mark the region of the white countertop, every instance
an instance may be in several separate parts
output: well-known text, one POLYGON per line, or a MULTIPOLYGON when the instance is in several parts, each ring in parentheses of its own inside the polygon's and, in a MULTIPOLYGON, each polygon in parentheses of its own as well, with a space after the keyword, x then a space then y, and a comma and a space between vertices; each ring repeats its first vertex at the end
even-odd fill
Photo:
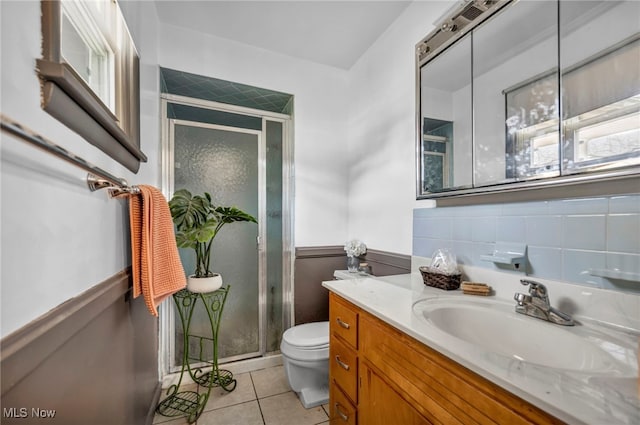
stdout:
MULTIPOLYGON (((323 282, 323 286, 394 327, 545 411, 570 424, 610 425, 615 424, 640 424, 640 393, 637 360, 640 341, 637 323, 640 319, 639 298, 633 295, 596 290, 585 291, 583 287, 564 283, 556 288, 551 281, 542 280, 550 290, 551 304, 554 305, 554 290, 563 293, 563 300, 569 296, 578 304, 574 306, 574 318, 589 319, 578 314, 589 308, 594 308, 594 297, 601 303, 612 300, 616 305, 598 309, 598 320, 606 319, 608 330, 632 347, 626 354, 628 364, 631 358, 632 365, 625 364, 624 373, 596 374, 551 368, 515 360, 471 345, 439 330, 412 310, 417 301, 437 297, 464 297, 460 300, 488 298, 504 303, 512 302, 513 293, 527 289, 518 284, 519 276, 507 275, 508 284, 504 283, 504 276, 493 281, 483 281, 492 285, 495 291, 492 297, 480 297, 462 294, 461 290, 447 291, 425 286, 419 273, 415 273, 383 277, 367 277, 323 282), (611 326, 614 318, 622 322, 611 326)), ((483 278, 491 277, 483 271, 465 269, 463 273, 466 279, 468 274, 481 273, 483 278)))

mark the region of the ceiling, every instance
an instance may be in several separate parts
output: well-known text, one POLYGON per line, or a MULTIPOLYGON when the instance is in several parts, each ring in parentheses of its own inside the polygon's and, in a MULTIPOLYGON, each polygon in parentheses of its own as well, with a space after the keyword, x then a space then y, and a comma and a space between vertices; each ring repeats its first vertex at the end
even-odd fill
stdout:
POLYGON ((310 0, 282 1, 155 0, 158 17, 162 23, 191 29, 200 32, 236 41, 301 59, 347 70, 351 68, 363 54, 404 10, 412 2, 399 0, 381 1, 314 1, 310 0))

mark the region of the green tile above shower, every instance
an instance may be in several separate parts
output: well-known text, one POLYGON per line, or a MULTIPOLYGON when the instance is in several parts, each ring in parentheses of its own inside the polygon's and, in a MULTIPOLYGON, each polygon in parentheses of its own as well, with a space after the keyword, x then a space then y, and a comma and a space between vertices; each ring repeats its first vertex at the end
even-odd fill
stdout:
POLYGON ((292 114, 293 95, 239 83, 194 74, 167 68, 160 68, 161 92, 211 101, 278 113, 292 114))

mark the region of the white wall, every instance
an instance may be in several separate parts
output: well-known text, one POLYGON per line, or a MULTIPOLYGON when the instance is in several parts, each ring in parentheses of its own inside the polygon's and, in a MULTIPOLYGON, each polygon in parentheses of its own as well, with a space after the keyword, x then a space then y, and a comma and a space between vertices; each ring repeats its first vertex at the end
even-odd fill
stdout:
MULTIPOLYGON (((85 172, 34 148, 6 133, 1 133, 1 266, 1 335, 5 336, 51 309, 117 273, 130 264, 127 205, 125 200, 110 200, 104 191, 92 193, 86 188, 85 172)), ((40 106, 40 90, 34 62, 41 56, 40 1, 15 2, 0 1, 1 77, 0 109, 2 113, 111 173, 125 178, 132 184, 144 183, 157 185, 159 181, 158 152, 158 95, 156 42, 157 20, 153 6, 145 1, 126 4, 126 15, 137 18, 129 25, 141 55, 142 114, 141 127, 142 149, 149 158, 149 164, 143 164, 138 174, 134 175, 88 143, 43 111, 40 106)))
POLYGON ((465 186, 471 186, 473 182, 473 154, 472 139, 473 123, 471 118, 472 112, 472 97, 471 84, 457 91, 452 96, 453 100, 454 144, 453 151, 454 183, 454 187, 465 186))
MULTIPOLYGON (((142 148, 149 160, 135 176, 41 110, 39 85, 34 63, 40 56, 40 5, 38 1, 20 2, 1 1, 0 5, 2 60, 0 93, 2 113, 41 134, 100 167, 135 184, 161 185, 158 64, 175 69, 290 93, 295 96, 295 246, 331 245, 344 243, 347 233, 347 71, 300 60, 215 37, 210 37, 169 26, 160 26, 152 2, 122 1, 121 6, 141 57, 141 124, 142 148)), ((110 200, 105 192, 90 193, 85 187, 85 173, 2 132, 1 194, 2 212, 1 330, 3 337, 51 309, 117 273, 130 264, 127 205, 124 200, 110 200)))
POLYGON ((349 134, 349 205, 348 238, 361 238, 368 246, 377 249, 411 255, 412 241, 412 211, 415 206, 425 207, 434 205, 433 201, 416 201, 415 138, 415 44, 433 29, 433 22, 452 6, 453 1, 419 1, 411 4, 404 12, 360 59, 349 72, 350 95, 349 134))
POLYGON ((295 246, 313 246, 343 244, 346 236, 347 216, 347 89, 347 72, 336 68, 324 66, 228 40, 168 25, 162 25, 160 33, 159 61, 161 66, 205 76, 261 87, 294 95, 295 135, 295 246))

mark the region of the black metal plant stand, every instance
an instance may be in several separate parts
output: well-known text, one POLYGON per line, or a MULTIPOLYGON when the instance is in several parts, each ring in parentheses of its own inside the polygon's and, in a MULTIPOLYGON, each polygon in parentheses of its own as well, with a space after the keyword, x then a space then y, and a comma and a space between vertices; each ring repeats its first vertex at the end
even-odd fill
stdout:
POLYGON ((172 295, 183 327, 183 356, 182 367, 178 383, 171 386, 166 392, 167 396, 159 402, 156 412, 164 416, 172 417, 179 416, 186 416, 188 423, 194 423, 203 412, 213 387, 220 387, 229 392, 235 389, 237 382, 230 371, 218 368, 218 335, 221 316, 230 285, 212 292, 206 293, 194 293, 184 289, 172 295), (198 299, 202 301, 208 316, 211 327, 211 336, 194 335, 190 333, 191 321, 198 299), (186 369, 192 380, 198 384, 198 391, 184 391, 178 392, 186 369), (199 349, 197 353, 190 353, 189 337, 197 339, 199 349), (212 359, 207 359, 204 353, 208 343, 212 347, 213 353, 212 359), (205 364, 205 366, 192 367, 190 360, 205 364), (201 386, 205 391, 200 392, 201 386))

